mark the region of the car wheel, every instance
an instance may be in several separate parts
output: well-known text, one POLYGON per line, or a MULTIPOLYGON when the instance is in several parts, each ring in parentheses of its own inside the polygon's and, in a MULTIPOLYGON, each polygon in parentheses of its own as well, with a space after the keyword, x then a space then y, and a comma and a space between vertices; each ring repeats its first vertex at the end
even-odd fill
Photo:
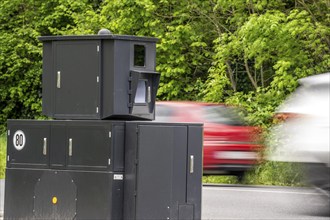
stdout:
POLYGON ((241 172, 236 172, 233 174, 237 177, 237 181, 240 183, 242 183, 244 181, 245 177, 245 172, 243 171, 239 171, 241 172))

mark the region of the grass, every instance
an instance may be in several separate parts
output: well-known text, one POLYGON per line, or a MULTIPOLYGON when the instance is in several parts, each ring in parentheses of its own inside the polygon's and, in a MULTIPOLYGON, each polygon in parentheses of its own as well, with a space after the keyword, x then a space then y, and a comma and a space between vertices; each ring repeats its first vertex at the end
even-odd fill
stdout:
POLYGON ((239 182, 235 176, 203 176, 203 183, 212 183, 233 184, 242 183, 240 184, 259 185, 265 185, 288 186, 304 186, 304 177, 301 166, 295 163, 279 162, 269 161, 265 161, 265 162, 257 166, 253 169, 248 172, 242 182, 239 182))
POLYGON ((5 176, 6 157, 6 136, 5 134, 1 134, 0 137, 0 179, 4 178, 5 176))

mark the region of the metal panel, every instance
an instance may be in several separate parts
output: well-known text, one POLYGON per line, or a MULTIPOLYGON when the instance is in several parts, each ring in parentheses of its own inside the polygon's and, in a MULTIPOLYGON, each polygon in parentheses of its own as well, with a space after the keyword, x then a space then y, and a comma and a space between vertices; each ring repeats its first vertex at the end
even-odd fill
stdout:
POLYGON ((201 205, 196 203, 201 202, 200 198, 201 184, 201 165, 202 133, 201 125, 195 125, 198 129, 193 132, 189 132, 190 127, 186 124, 179 123, 127 122, 126 127, 125 160, 125 188, 124 219, 200 219, 199 214, 201 205), (194 162, 195 166, 192 174, 190 174, 190 157, 195 153, 199 153, 194 162), (196 137, 190 139, 189 135, 196 135, 196 137), (193 179, 187 174, 194 175, 193 179), (199 149, 189 150, 191 147, 199 149), (197 194, 195 199, 193 193, 197 194), (196 143, 191 143, 191 141, 196 141, 196 143), (187 178, 190 178, 189 184, 187 178))
MULTIPOLYGON (((36 219, 74 219, 77 211, 76 205, 77 201, 77 188, 74 182, 68 172, 46 171, 38 180, 34 188, 34 194, 33 198, 34 206, 33 212, 36 219)), ((26 171, 27 173, 30 171, 26 171)))
MULTIPOLYGON (((118 95, 117 91, 115 94, 114 90, 115 86, 120 86, 116 83, 115 78, 115 61, 114 56, 115 58, 114 47, 114 41, 107 40, 103 40, 105 41, 102 41, 102 52, 101 61, 102 65, 101 84, 102 88, 101 89, 101 99, 102 109, 101 107, 102 115, 101 113, 102 118, 106 118, 110 116, 114 113, 114 108, 115 108, 114 104, 114 100, 117 95, 118 97, 118 95)), ((122 74, 119 74, 118 78, 119 77, 126 77, 122 74)))
POLYGON ((52 45, 54 45, 50 42, 45 42, 43 45, 43 60, 42 58, 43 65, 42 69, 43 73, 42 78, 42 98, 43 96, 42 105, 42 113, 45 115, 51 115, 53 106, 52 103, 52 90, 55 88, 52 88, 53 76, 53 49, 52 45))
POLYGON ((54 72, 56 79, 53 83, 55 87, 55 102, 54 104, 55 108, 54 117, 57 118, 98 118, 100 113, 100 83, 97 77, 100 77, 100 53, 99 49, 100 45, 100 41, 69 41, 67 42, 54 42, 55 57, 54 72))
POLYGON ((170 218, 170 211, 172 192, 173 153, 173 129, 170 127, 144 126, 138 126, 139 131, 138 138, 138 161, 137 170, 136 199, 136 219, 165 219, 170 218))
POLYGON ((201 192, 202 184, 202 160, 203 152, 202 148, 203 144, 203 126, 196 126, 190 125, 188 128, 188 148, 187 157, 188 155, 187 165, 189 168, 187 174, 187 204, 194 204, 194 219, 201 219, 201 204, 202 190, 201 192))
POLYGON ((112 145, 110 154, 111 154, 110 169, 114 172, 123 172, 124 170, 124 158, 125 134, 125 128, 124 124, 116 124, 114 125, 113 125, 111 137, 112 139, 112 145))
POLYGON ((122 207, 123 201, 123 173, 75 171, 36 169, 27 169, 7 168, 6 173, 5 205, 4 214, 4 219, 78 219, 110 219, 121 220, 123 213, 122 207))
POLYGON ((66 161, 67 149, 66 144, 67 138, 66 123, 64 122, 54 123, 55 122, 50 122, 51 126, 51 130, 50 151, 50 166, 51 168, 60 169, 64 169, 66 165, 66 161))
MULTIPOLYGON (((114 55, 114 70, 113 74, 114 74, 113 78, 114 82, 113 86, 114 86, 113 92, 114 96, 113 97, 114 99, 112 104, 113 106, 113 110, 112 114, 116 115, 118 117, 129 116, 128 101, 128 95, 129 89, 128 84, 130 65, 129 67, 130 55, 130 41, 115 40, 114 43, 113 53, 114 55)), ((108 74, 107 72, 103 74, 108 74)), ((107 93, 103 95, 108 95, 107 93)))
POLYGON ((8 154, 7 161, 8 159, 7 167, 42 167, 44 168, 49 166, 49 150, 50 130, 49 123, 45 121, 43 122, 34 121, 16 120, 8 120, 8 139, 7 144, 8 154))
POLYGON ((67 167, 71 169, 91 169, 106 170, 110 166, 109 161, 110 157, 111 137, 109 137, 109 132, 111 132, 111 128, 100 121, 99 123, 87 121, 85 122, 72 122, 68 123, 67 128, 67 140, 66 144, 67 148, 67 167))
POLYGON ((194 218, 194 205, 179 205, 179 218, 177 219, 184 220, 193 220, 194 218))
POLYGON ((34 213, 33 214, 34 204, 34 199, 33 201, 34 193, 34 188, 37 181, 41 176, 44 170, 31 169, 29 172, 27 169, 7 168, 6 170, 5 189, 5 197, 4 218, 5 220, 20 219, 33 219, 34 213))
POLYGON ((123 219, 123 177, 123 173, 101 172, 78 172, 69 172, 72 178, 77 186, 77 212, 76 219, 106 219, 119 220, 123 219))

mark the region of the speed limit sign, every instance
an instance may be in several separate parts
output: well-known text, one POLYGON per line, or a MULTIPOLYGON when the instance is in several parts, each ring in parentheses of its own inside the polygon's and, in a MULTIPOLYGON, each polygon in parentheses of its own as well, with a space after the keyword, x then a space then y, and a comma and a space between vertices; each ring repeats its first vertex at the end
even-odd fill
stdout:
POLYGON ((22 150, 24 147, 26 142, 26 138, 24 132, 20 130, 18 130, 14 133, 13 138, 13 143, 14 147, 18 150, 22 150))

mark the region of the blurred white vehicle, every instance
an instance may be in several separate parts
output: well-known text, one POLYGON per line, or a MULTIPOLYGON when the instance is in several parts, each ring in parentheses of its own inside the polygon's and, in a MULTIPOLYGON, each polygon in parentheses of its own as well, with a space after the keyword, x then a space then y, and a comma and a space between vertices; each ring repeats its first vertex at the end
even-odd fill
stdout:
POLYGON ((330 73, 326 73, 305 78, 299 80, 300 85, 297 89, 280 107, 276 113, 287 119, 273 128, 272 133, 272 152, 269 156, 270 160, 294 162, 299 162, 304 164, 306 168, 306 172, 309 183, 321 190, 324 194, 330 197, 330 148, 329 144, 330 140, 329 130, 330 118, 329 104, 330 96, 330 73))

